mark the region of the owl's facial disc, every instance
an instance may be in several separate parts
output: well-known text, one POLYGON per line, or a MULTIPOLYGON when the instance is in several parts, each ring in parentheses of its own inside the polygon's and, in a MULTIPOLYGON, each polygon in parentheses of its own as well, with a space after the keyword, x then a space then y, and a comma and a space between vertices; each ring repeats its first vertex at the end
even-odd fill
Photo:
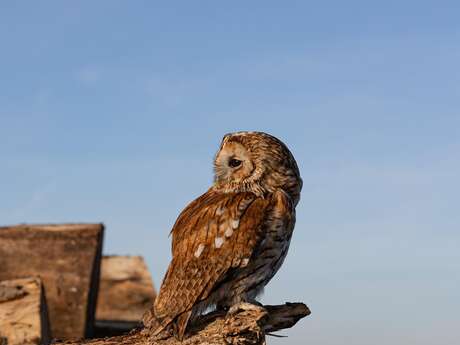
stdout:
POLYGON ((217 183, 238 183, 243 181, 250 176, 254 168, 250 153, 241 144, 234 142, 226 142, 216 156, 215 165, 215 178, 217 183))

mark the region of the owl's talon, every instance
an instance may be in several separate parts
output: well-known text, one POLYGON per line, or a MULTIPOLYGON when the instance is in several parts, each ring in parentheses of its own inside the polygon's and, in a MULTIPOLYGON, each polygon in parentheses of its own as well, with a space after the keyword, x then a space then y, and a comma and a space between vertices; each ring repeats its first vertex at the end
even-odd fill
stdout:
POLYGON ((216 305, 216 311, 221 312, 227 313, 229 311, 230 307, 226 305, 216 305))
POLYGON ((227 315, 234 315, 241 311, 261 311, 259 310, 264 309, 262 305, 262 304, 256 301, 254 301, 250 303, 248 302, 241 302, 230 307, 230 308, 227 313, 227 315))

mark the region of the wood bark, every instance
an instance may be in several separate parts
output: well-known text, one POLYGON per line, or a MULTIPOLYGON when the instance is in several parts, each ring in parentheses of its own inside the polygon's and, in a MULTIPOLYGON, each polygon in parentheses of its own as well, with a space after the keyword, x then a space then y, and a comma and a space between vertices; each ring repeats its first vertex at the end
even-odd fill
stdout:
POLYGON ((95 335, 98 337, 123 334, 137 326, 142 319, 143 314, 152 306, 156 294, 152 279, 145 263, 141 256, 104 256, 102 260, 99 292, 96 313, 95 335))
POLYGON ((17 345, 31 345, 48 344, 50 340, 48 317, 47 313, 46 300, 40 278, 27 278, 23 279, 0 281, 0 344, 17 345))
POLYGON ((285 305, 273 306, 259 306, 244 304, 228 313, 216 312, 203 316, 193 324, 187 332, 186 337, 182 342, 175 339, 170 333, 165 331, 156 336, 152 336, 152 330, 145 328, 137 329, 126 335, 101 339, 86 340, 75 342, 56 343, 56 345, 171 345, 250 345, 261 345, 266 344, 266 335, 293 326, 302 318, 310 314, 308 307, 302 303, 286 303, 285 305))
POLYGON ((0 228, 0 280, 16 279, 31 276, 40 276, 46 293, 52 336, 56 338, 67 339, 87 337, 92 335, 99 280, 100 263, 103 235, 103 224, 64 224, 62 225, 23 225, 0 228))

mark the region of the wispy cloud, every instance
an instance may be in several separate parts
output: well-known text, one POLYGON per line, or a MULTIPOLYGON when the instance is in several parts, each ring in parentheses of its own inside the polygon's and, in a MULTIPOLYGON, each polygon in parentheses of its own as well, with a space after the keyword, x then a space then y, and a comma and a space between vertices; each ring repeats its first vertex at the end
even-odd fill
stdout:
POLYGON ((102 72, 100 68, 100 67, 88 65, 89 66, 84 66, 77 69, 74 73, 74 78, 80 83, 88 85, 92 85, 100 81, 101 80, 102 72))
POLYGON ((11 212, 11 219, 20 219, 24 222, 26 222, 33 217, 31 216, 38 214, 38 210, 46 208, 50 203, 51 196, 55 193, 57 189, 57 185, 53 180, 47 183, 38 187, 30 193, 28 198, 19 206, 11 212))

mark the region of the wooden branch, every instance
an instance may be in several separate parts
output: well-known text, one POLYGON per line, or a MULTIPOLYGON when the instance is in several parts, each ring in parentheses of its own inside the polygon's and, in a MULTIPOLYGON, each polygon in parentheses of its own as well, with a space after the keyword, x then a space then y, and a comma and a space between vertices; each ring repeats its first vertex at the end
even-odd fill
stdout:
POLYGON ((309 315, 310 311, 304 303, 286 303, 285 305, 260 307, 255 305, 243 304, 229 313, 215 312, 202 317, 194 323, 182 342, 177 341, 171 334, 165 332, 153 337, 150 330, 146 328, 136 330, 127 335, 109 338, 89 340, 76 342, 54 343, 58 345, 152 345, 230 345, 265 345, 265 335, 269 332, 274 332, 283 329, 292 327, 302 318, 309 315))

